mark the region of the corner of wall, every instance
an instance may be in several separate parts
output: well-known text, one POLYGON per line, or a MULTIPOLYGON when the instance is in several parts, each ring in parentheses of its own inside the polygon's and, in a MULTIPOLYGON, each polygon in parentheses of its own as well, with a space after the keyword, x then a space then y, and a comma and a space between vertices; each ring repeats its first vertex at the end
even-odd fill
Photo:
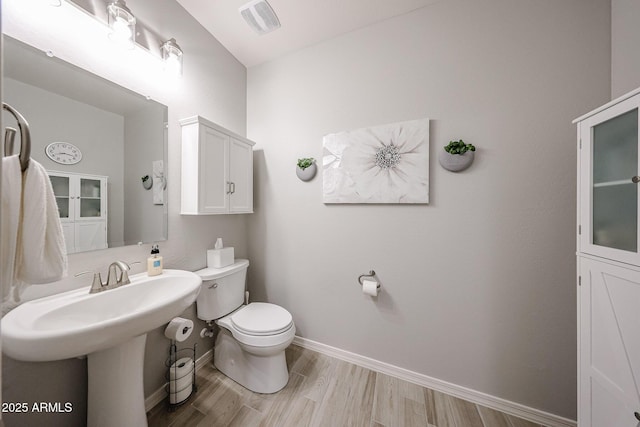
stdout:
POLYGON ((611 98, 615 99, 634 89, 640 87, 640 57, 637 53, 637 42, 640 38, 640 28, 637 24, 640 14, 640 3, 636 0, 611 0, 611 98))

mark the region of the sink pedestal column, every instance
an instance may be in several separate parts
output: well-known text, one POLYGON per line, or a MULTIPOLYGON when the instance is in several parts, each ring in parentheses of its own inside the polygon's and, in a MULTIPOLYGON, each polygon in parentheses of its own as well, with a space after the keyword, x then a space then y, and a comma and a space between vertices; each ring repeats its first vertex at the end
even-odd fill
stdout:
POLYGON ((134 338, 124 343, 106 350, 95 352, 88 355, 88 407, 87 426, 92 427, 121 427, 126 426, 147 427, 147 421, 145 407, 143 383, 143 369, 146 334, 134 338))

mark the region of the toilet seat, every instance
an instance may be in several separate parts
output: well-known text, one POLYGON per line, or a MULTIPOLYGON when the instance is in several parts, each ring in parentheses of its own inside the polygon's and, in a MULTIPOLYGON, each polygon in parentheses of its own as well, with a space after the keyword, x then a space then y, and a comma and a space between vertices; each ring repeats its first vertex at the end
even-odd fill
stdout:
POLYGON ((290 313, 285 309, 277 305, 266 303, 251 303, 220 319, 216 320, 216 324, 228 330, 238 342, 247 345, 257 347, 268 347, 277 346, 292 339, 295 334, 295 327, 290 313))
POLYGON ((245 334, 257 336, 274 335, 281 333, 289 329, 293 321, 291 314, 285 309, 277 305, 266 303, 259 303, 255 302, 248 305, 232 313, 230 317, 231 323, 237 330, 245 334))

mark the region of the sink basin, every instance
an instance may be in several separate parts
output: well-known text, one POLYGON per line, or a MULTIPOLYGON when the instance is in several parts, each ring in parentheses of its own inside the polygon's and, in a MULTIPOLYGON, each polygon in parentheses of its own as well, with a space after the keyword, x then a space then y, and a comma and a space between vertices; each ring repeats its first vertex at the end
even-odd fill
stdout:
POLYGON ((2 318, 2 349, 9 356, 18 360, 34 362, 51 361, 87 355, 88 375, 88 399, 87 426, 147 426, 144 402, 143 375, 144 352, 147 332, 167 323, 195 302, 201 286, 201 278, 192 272, 177 270, 164 270, 162 275, 149 277, 144 273, 130 276, 131 283, 117 288, 89 295, 89 287, 27 302, 19 306, 2 318))
POLYGON ((195 302, 201 283, 200 277, 192 272, 177 270, 164 270, 162 275, 149 277, 144 273, 130 276, 131 283, 118 288, 89 295, 88 288, 79 289, 24 303, 3 317, 1 329, 3 350, 8 356, 18 360, 38 362, 65 359, 84 355, 109 348, 156 328, 169 321, 195 302))

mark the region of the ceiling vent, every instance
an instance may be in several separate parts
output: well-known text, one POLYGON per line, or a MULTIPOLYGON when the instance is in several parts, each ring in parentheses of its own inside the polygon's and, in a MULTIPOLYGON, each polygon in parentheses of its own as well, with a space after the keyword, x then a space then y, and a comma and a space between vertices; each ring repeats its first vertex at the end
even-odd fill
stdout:
POLYGON ((253 0, 239 8, 239 12, 251 28, 257 33, 261 35, 272 31, 280 27, 280 21, 271 7, 266 0, 253 0))

